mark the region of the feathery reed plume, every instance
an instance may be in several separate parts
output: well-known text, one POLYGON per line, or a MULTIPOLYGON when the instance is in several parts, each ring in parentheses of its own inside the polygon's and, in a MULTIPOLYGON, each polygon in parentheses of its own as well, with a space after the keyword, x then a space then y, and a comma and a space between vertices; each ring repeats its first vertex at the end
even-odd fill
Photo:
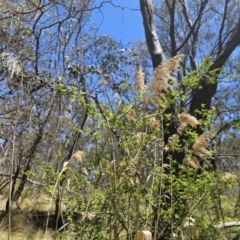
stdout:
POLYGON ((15 75, 20 75, 23 71, 20 60, 20 58, 18 57, 10 56, 12 55, 8 52, 4 52, 0 54, 0 58, 1 60, 5 60, 6 62, 6 66, 8 70, 11 74, 11 78, 12 77, 15 75))
POLYGON ((63 168, 65 168, 65 174, 66 178, 69 178, 72 174, 72 170, 70 164, 70 162, 68 161, 66 162, 65 162, 63 168), (66 166, 65 164, 66 163, 66 166))
POLYGON ((86 168, 84 166, 83 168, 82 166, 81 171, 84 175, 88 176, 88 172, 86 168))
POLYGON ((135 122, 136 118, 136 114, 134 109, 132 109, 128 111, 126 115, 126 119, 130 122, 135 122))
POLYGON ((200 168, 200 166, 198 160, 194 157, 192 157, 192 159, 188 161, 188 163, 189 167, 190 167, 196 170, 200 168))
POLYGON ((70 163, 71 162, 67 161, 63 163, 63 167, 59 175, 61 176, 63 172, 67 172, 70 168, 70 163))
POLYGON ((179 135, 177 134, 173 134, 173 135, 169 137, 168 143, 169 149, 167 150, 171 149, 169 150, 176 150, 176 148, 178 148, 179 139, 179 135))
POLYGON ((152 240, 152 235, 150 231, 146 230, 139 232, 137 236, 137 240, 152 240))
POLYGON ((137 132, 135 136, 137 143, 140 143, 144 141, 145 139, 146 133, 144 132, 137 132))
POLYGON ((87 220, 91 220, 96 217, 96 213, 92 212, 89 212, 85 214, 84 215, 82 220, 89 219, 87 220))
POLYGON ((157 95, 157 94, 159 95, 163 93, 168 92, 170 90, 172 90, 172 86, 167 82, 163 81, 154 81, 152 84, 148 85, 147 89, 151 92, 157 95))
POLYGON ((148 126, 151 128, 149 129, 156 130, 160 129, 160 125, 159 121, 157 121, 155 117, 151 117, 152 118, 149 118, 148 122, 148 126))
POLYGON ((166 145, 163 149, 164 152, 168 152, 170 148, 169 149, 169 145, 166 145))
POLYGON ((83 159, 86 153, 83 151, 78 151, 74 154, 73 154, 72 158, 76 159, 75 160, 75 161, 82 162, 83 159))
POLYGON ((184 113, 178 114, 178 118, 180 123, 179 127, 177 129, 178 134, 180 135, 182 134, 184 129, 187 125, 192 127, 195 128, 198 126, 196 125, 200 125, 200 122, 193 116, 187 113, 186 113, 182 112, 184 113))
POLYGON ((211 153, 207 148, 209 145, 208 139, 210 134, 211 133, 207 132, 202 134, 195 140, 195 144, 194 142, 192 149, 193 154, 202 158, 209 156, 211 156, 211 153))
POLYGON ((146 87, 144 81, 144 73, 140 64, 139 66, 138 64, 136 76, 135 83, 134 85, 137 90, 144 90, 146 87))
POLYGON ((191 160, 188 162, 189 167, 190 167, 196 170, 199 169, 199 164, 194 162, 195 161, 191 160))
POLYGON ((170 91, 168 90, 172 90, 172 86, 169 83, 169 81, 175 81, 175 79, 173 75, 175 70, 178 68, 184 56, 185 55, 178 55, 176 56, 171 58, 165 61, 157 67, 154 71, 154 80, 152 84, 148 85, 147 89, 149 90, 151 94, 150 93, 149 100, 154 104, 159 103, 159 99, 161 99, 166 100, 165 93, 170 91))
POLYGON ((147 96, 146 95, 144 100, 147 104, 149 102, 156 106, 161 105, 159 106, 166 105, 163 103, 167 101, 166 94, 171 88, 172 91, 172 89, 171 85, 166 82, 162 82, 158 81, 160 82, 154 82, 151 84, 147 86, 147 90, 149 90, 149 94, 147 96))
POLYGON ((174 71, 179 68, 181 62, 184 57, 184 55, 182 54, 171 58, 165 61, 156 68, 154 72, 154 82, 164 82, 168 83, 169 80, 171 80, 175 81, 175 79, 173 76, 174 71))
POLYGON ((225 172, 223 176, 221 178, 222 181, 225 182, 229 181, 230 180, 236 181, 238 178, 236 175, 228 172, 225 172))

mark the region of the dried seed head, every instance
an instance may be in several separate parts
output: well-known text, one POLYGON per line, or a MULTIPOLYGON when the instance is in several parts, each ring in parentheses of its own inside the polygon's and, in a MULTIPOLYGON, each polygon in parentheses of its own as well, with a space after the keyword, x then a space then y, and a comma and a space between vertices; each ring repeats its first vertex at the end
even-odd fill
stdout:
POLYGON ((225 174, 224 172, 224 174, 221 178, 222 181, 225 182, 229 181, 230 180, 237 180, 238 177, 234 174, 226 172, 225 174))
POLYGON ((126 115, 127 120, 130 122, 134 122, 136 119, 136 114, 134 110, 135 109, 131 109, 131 111, 130 109, 126 115))
POLYGON ((190 167, 196 170, 199 169, 200 165, 199 167, 199 163, 196 158, 194 158, 189 161, 188 162, 189 167, 190 167))
POLYGON ((141 66, 142 65, 138 65, 138 67, 136 75, 135 83, 134 85, 137 90, 144 90, 146 87, 144 81, 144 73, 141 66))
POLYGON ((177 130, 178 134, 182 134, 184 129, 186 126, 190 126, 194 128, 198 127, 196 126, 201 124, 200 123, 194 116, 193 116, 187 113, 186 113, 182 112, 184 113, 178 114, 178 117, 180 124, 177 130))
POLYGON ((208 141, 210 133, 209 132, 201 134, 197 139, 196 139, 194 144, 193 145, 192 150, 193 154, 202 158, 204 158, 210 156, 211 156, 211 152, 206 148, 209 146, 209 142, 208 141))
POLYGON ((171 151, 172 150, 173 150, 177 148, 178 147, 179 139, 179 135, 177 134, 173 134, 170 138, 169 136, 168 145, 171 151))
POLYGON ((159 81, 163 82, 167 82, 170 80, 176 81, 175 80, 175 78, 173 76, 174 71, 178 69, 182 60, 184 57, 184 55, 182 54, 180 55, 178 55, 167 60, 166 60, 157 67, 154 72, 154 82, 158 82, 159 81))
POLYGON ((155 117, 151 117, 148 121, 148 126, 151 128, 149 129, 156 130, 160 129, 160 125, 159 121, 157 121, 155 117))
POLYGON ((148 89, 150 93, 148 99, 146 99, 154 104, 159 104, 159 100, 162 99, 162 100, 166 100, 166 93, 167 93, 172 90, 172 86, 169 83, 169 81, 175 81, 175 79, 173 76, 174 72, 179 66, 184 56, 185 55, 179 55, 164 61, 154 70, 154 80, 152 84, 148 85, 147 89, 148 89))
POLYGON ((145 139, 146 133, 144 132, 137 132, 135 136, 137 142, 140 143, 144 141, 145 139))
POLYGON ((75 161, 82 162, 83 159, 86 153, 83 151, 78 151, 71 157, 75 159, 75 161))
POLYGON ((183 122, 192 127, 197 127, 195 126, 200 125, 200 122, 193 116, 187 113, 186 113, 182 112, 184 113, 178 114, 178 118, 180 122, 183 122))
POLYGON ((88 176, 88 172, 86 168, 84 167, 82 167, 81 170, 84 175, 88 176))

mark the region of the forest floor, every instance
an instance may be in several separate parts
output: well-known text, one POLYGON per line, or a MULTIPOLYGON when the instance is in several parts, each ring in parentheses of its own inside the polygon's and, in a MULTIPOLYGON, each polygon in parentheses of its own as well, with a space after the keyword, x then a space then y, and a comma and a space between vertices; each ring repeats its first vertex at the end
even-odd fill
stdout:
MULTIPOLYGON (((23 193, 21 198, 19 199, 18 203, 12 203, 11 232, 11 240, 50 240, 54 239, 54 232, 48 229, 47 232, 45 230, 38 227, 37 224, 42 224, 40 223, 41 219, 34 213, 43 212, 46 216, 49 209, 50 196, 41 192, 39 195, 39 191, 37 188, 33 190, 31 187, 31 189, 26 188, 23 193)), ((8 240, 8 231, 9 219, 8 214, 5 213, 6 201, 7 203, 8 189, 6 188, 0 192, 0 240, 8 240)))

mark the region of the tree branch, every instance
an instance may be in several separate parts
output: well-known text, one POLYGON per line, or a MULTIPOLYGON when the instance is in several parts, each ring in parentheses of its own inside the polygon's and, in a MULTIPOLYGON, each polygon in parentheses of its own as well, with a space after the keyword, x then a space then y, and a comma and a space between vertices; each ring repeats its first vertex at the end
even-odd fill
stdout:
MULTIPOLYGON (((190 63, 193 71, 197 69, 196 56, 197 48, 198 32, 200 28, 200 24, 198 24, 198 25, 197 29, 193 28, 192 22, 190 17, 188 13, 187 5, 185 0, 181 0, 180 2, 182 6, 183 10, 183 14, 187 23, 188 26, 191 32, 191 29, 193 29, 192 38, 191 50, 189 50, 190 63)), ((200 18, 198 22, 198 23, 200 22, 200 18)), ((197 22, 196 23, 197 25, 197 22)), ((189 36, 190 38, 190 35, 189 36)))
MULTIPOLYGON (((202 104, 204 104, 205 108, 209 110, 211 102, 213 96, 215 95, 217 88, 217 82, 213 84, 208 84, 203 78, 201 81, 201 89, 199 89, 193 92, 192 101, 190 107, 190 111, 189 109, 190 114, 194 114, 196 110, 200 110, 201 108, 202 104)), ((209 69, 209 73, 214 70, 220 69, 216 73, 216 78, 220 72, 220 70, 224 65, 232 53, 240 44, 240 17, 236 26, 233 31, 232 35, 221 52, 217 57, 213 63, 213 64, 209 69)))
POLYGON ((208 0, 204 0, 201 4, 199 11, 199 13, 190 30, 188 34, 183 42, 176 50, 177 53, 183 46, 184 46, 191 36, 194 31, 196 26, 199 22, 200 21, 204 10, 208 2, 208 0))
POLYGON ((226 22, 227 12, 227 8, 229 1, 230 0, 225 0, 224 14, 223 17, 219 33, 218 48, 218 53, 219 55, 222 50, 222 44, 223 44, 222 40, 222 36, 224 28, 225 20, 226 22))
POLYGON ((191 29, 192 27, 192 22, 189 16, 187 8, 186 1, 184 0, 180 0, 180 2, 182 6, 183 10, 183 14, 187 23, 189 28, 191 29))
POLYGON ((176 47, 175 30, 175 7, 176 1, 174 0, 172 2, 172 6, 170 6, 170 2, 169 4, 168 0, 165 0, 167 6, 169 11, 170 17, 170 31, 171 47, 171 57, 173 57, 177 54, 176 47))
POLYGON ((238 222, 230 222, 222 223, 218 225, 213 226, 216 228, 227 228, 236 226, 240 226, 240 222, 236 221, 238 222))

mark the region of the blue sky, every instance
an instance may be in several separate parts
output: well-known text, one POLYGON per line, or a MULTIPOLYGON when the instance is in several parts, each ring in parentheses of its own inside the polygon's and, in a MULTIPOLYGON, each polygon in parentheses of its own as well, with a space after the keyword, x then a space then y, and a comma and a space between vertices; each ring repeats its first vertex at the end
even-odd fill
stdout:
POLYGON ((140 11, 139 0, 112 0, 112 4, 124 7, 124 11, 120 8, 112 6, 110 3, 105 4, 101 9, 102 13, 98 10, 94 11, 93 16, 94 21, 97 27, 99 27, 99 33, 108 35, 117 40, 122 40, 122 42, 126 44, 131 41, 136 40, 145 40, 142 17, 140 11))

